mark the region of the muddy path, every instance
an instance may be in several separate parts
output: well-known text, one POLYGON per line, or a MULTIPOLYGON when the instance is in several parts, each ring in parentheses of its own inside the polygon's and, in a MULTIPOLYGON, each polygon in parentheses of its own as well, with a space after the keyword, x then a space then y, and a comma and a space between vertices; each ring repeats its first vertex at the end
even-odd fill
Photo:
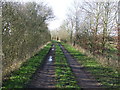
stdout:
POLYGON ((55 88, 55 68, 54 63, 55 51, 55 47, 56 46, 52 45, 49 51, 44 60, 45 61, 43 65, 41 65, 43 66, 39 68, 33 76, 31 80, 26 87, 29 88, 55 88))
MULTIPOLYGON (((41 65, 40 67, 33 76, 32 78, 26 87, 27 88, 56 88, 55 85, 56 85, 55 74, 55 63, 54 65, 55 59, 55 45, 52 45, 49 51, 44 60, 44 63, 41 68, 41 65)), ((83 66, 78 63, 76 59, 74 59, 68 51, 59 43, 58 45, 59 45, 65 56, 68 62, 70 67, 71 67, 73 73, 76 78, 76 81, 79 83, 77 83, 80 87, 81 88, 84 90, 99 90, 97 89, 101 90, 102 87, 102 90, 103 90, 103 86, 98 82, 96 80, 92 75, 91 73, 86 70, 83 66)))
POLYGON ((79 86, 84 89, 88 89, 89 90, 91 88, 93 90, 99 90, 97 89, 101 90, 99 89, 104 87, 98 82, 96 80, 92 75, 90 72, 86 71, 84 67, 78 63, 76 59, 73 58, 70 54, 64 47, 65 46, 62 46, 59 42, 59 45, 63 52, 66 58, 67 59, 70 66, 75 76, 79 86))

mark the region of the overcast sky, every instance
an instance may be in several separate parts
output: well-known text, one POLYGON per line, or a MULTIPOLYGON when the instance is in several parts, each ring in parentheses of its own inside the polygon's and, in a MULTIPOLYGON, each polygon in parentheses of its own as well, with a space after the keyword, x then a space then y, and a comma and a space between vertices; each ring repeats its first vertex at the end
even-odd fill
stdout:
POLYGON ((70 7, 73 0, 46 0, 44 1, 48 2, 49 5, 52 6, 53 11, 55 16, 56 16, 55 20, 51 21, 49 24, 49 29, 52 30, 53 30, 59 27, 65 18, 67 13, 67 9, 70 7))

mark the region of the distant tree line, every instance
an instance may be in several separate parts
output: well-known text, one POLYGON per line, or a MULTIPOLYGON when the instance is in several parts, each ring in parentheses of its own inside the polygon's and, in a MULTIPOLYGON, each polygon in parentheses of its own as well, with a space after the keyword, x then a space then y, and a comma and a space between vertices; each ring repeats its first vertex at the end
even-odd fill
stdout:
POLYGON ((22 3, 24 2, 2 2, 2 40, 3 58, 2 62, 3 64, 3 76, 7 74, 13 70, 19 67, 21 63, 25 61, 36 53, 40 48, 40 47, 46 43, 51 40, 51 36, 47 26, 47 21, 53 18, 53 13, 51 8, 47 5, 42 2, 38 2, 40 3, 38 4, 34 2, 22 3))

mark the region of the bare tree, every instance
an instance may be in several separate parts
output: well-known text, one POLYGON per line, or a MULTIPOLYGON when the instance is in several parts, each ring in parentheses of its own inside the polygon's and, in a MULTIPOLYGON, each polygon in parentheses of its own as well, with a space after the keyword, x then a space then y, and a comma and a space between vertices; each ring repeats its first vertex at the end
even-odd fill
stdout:
POLYGON ((72 45, 73 43, 73 38, 74 26, 74 21, 73 17, 72 17, 68 15, 67 21, 68 23, 68 31, 70 34, 70 41, 72 45))
POLYGON ((0 87, 2 87, 2 2, 0 0, 0 87))
POLYGON ((116 10, 114 9, 116 4, 112 2, 106 2, 102 3, 102 10, 103 10, 101 18, 102 20, 102 30, 103 28, 102 32, 102 36, 103 34, 102 39, 102 43, 101 41, 102 45, 102 54, 104 54, 106 46, 106 45, 108 42, 108 37, 110 36, 110 32, 114 31, 113 30, 113 27, 115 27, 116 21, 115 23, 116 17, 116 10))
POLYGON ((88 20, 89 28, 90 30, 88 31, 90 31, 92 36, 94 36, 90 39, 92 40, 88 39, 91 41, 90 44, 91 50, 93 53, 94 54, 99 51, 98 50, 97 48, 99 47, 97 46, 98 40, 98 35, 97 37, 99 29, 100 28, 98 28, 100 23, 101 15, 101 3, 97 2, 91 2, 87 3, 89 2, 84 2, 84 5, 80 8, 82 8, 82 10, 86 16, 87 22, 88 20))
MULTIPOLYGON (((118 3, 118 59, 120 58, 120 0, 118 3)), ((118 70, 120 74, 120 60, 118 60, 118 61, 118 67, 119 65, 118 70)))

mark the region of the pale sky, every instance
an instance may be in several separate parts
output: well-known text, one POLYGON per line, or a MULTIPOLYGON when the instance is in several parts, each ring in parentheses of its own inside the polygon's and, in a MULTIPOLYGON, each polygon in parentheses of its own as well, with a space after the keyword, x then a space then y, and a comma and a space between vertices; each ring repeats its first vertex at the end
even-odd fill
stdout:
POLYGON ((48 1, 48 3, 52 8, 55 16, 56 16, 55 20, 51 21, 49 24, 49 29, 52 30, 57 29, 62 23, 65 18, 66 18, 67 10, 70 6, 73 0, 45 0, 47 3, 48 1))

